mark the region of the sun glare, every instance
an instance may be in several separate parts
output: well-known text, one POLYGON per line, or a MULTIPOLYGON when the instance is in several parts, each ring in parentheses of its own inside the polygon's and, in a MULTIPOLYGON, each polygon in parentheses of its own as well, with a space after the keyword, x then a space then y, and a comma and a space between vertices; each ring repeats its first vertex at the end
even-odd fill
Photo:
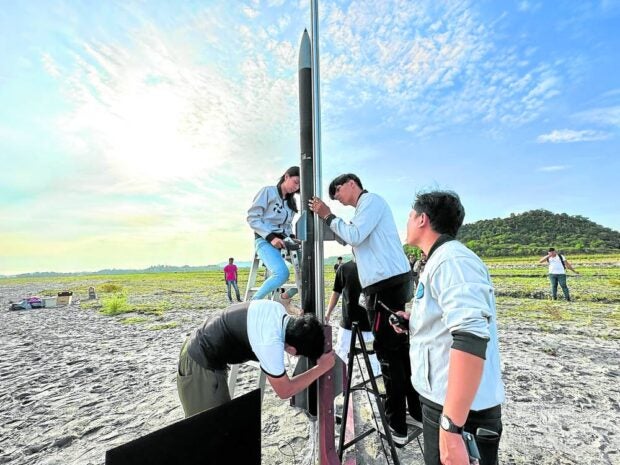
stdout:
POLYGON ((125 94, 110 111, 109 125, 104 129, 107 148, 105 154, 108 162, 119 173, 139 174, 143 178, 158 180, 167 178, 190 177, 215 167, 219 164, 227 150, 227 142, 222 138, 215 137, 208 140, 200 135, 206 132, 221 133, 216 128, 222 124, 216 121, 203 121, 200 128, 193 127, 191 123, 191 105, 182 97, 175 95, 172 89, 162 88, 154 88, 140 94, 125 94))

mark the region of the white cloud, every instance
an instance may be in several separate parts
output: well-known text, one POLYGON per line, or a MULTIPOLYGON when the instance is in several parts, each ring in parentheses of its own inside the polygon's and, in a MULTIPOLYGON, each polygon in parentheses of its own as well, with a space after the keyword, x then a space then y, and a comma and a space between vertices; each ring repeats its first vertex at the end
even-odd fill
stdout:
POLYGON ((563 165, 553 165, 549 166, 540 167, 537 171, 547 172, 551 172, 564 171, 570 168, 569 166, 563 165))
POLYGON ((547 134, 538 135, 537 140, 538 143, 565 143, 584 142, 605 140, 610 138, 611 134, 605 132, 592 130, 578 130, 563 129, 559 130, 554 130, 547 134))
POLYGON ((602 125, 620 128, 620 105, 618 106, 612 106, 596 108, 578 113, 574 116, 579 120, 602 125))
POLYGON ((51 77, 58 78, 62 75, 61 74, 55 61, 50 55, 49 53, 43 53, 41 59, 43 63, 44 68, 51 77))
POLYGON ((68 96, 74 105, 74 110, 59 122, 59 129, 74 152, 79 152, 83 163, 103 165, 102 172, 112 170, 115 185, 120 186, 119 180, 139 180, 137 184, 147 187, 149 180, 158 183, 175 182, 180 179, 208 179, 218 167, 264 170, 264 157, 278 158, 283 154, 272 151, 280 145, 281 134, 286 133, 294 140, 297 132, 295 121, 296 76, 293 68, 287 74, 280 72, 295 59, 295 51, 290 43, 269 38, 269 47, 258 50, 253 32, 246 27, 240 30, 244 46, 235 57, 239 64, 232 72, 218 69, 214 59, 200 65, 195 58, 200 54, 188 44, 180 44, 158 30, 150 28, 135 33, 127 44, 83 42, 81 52, 75 55, 75 67, 65 69, 62 79, 68 96))
POLYGON ((243 8, 242 9, 243 13, 249 18, 252 19, 256 18, 260 13, 256 8, 252 8, 252 7, 247 6, 243 8))
MULTIPOLYGON (((184 247, 193 264, 220 260, 224 244, 233 250, 252 249, 244 214, 260 186, 276 182, 284 169, 298 161, 298 128, 296 46, 277 37, 281 29, 268 30, 250 22, 243 28, 226 16, 220 23, 205 13, 195 16, 195 24, 184 23, 181 31, 160 30, 143 17, 142 28, 127 30, 123 38, 100 37, 96 40, 76 41, 62 51, 62 61, 54 50, 39 56, 47 73, 56 78, 68 109, 56 122, 54 132, 65 144, 59 151, 69 158, 66 178, 58 175, 48 193, 32 204, 8 209, 5 214, 15 218, 8 232, 31 228, 31 221, 20 212, 26 208, 47 236, 36 239, 43 243, 70 241, 87 254, 86 242, 96 237, 101 267, 116 259, 116 266, 122 266, 123 256, 107 247, 115 247, 131 259, 131 244, 135 244, 136 256, 144 257, 141 264, 152 264, 148 249, 157 250, 162 262, 178 263, 172 243, 184 247)), ((278 23, 285 28, 288 18, 278 23)))
POLYGON ((526 12, 534 12, 538 10, 542 6, 541 3, 537 2, 533 2, 525 0, 519 2, 517 7, 519 11, 526 12))
POLYGON ((447 127, 481 121, 492 127, 498 125, 519 125, 535 120, 545 109, 547 103, 559 94, 562 84, 560 64, 535 63, 528 49, 509 48, 496 43, 495 24, 483 22, 477 15, 472 3, 466 0, 445 4, 433 2, 412 2, 401 0, 380 2, 352 2, 345 7, 338 4, 327 4, 323 39, 326 44, 322 49, 322 78, 327 90, 329 110, 336 113, 342 108, 360 108, 370 101, 374 107, 398 116, 397 120, 406 128, 418 127, 425 133, 439 131, 447 127), (343 86, 341 95, 333 91, 336 86, 343 86), (361 94, 371 97, 362 100, 361 94))

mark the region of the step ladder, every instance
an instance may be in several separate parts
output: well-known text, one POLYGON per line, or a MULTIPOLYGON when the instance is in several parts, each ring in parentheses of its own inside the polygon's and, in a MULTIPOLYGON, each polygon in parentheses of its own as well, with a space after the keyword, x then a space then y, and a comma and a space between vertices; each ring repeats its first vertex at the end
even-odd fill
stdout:
MULTIPOLYGON (((401 465, 387 419, 384 406, 384 395, 378 390, 377 377, 374 376, 369 356, 374 353, 374 349, 369 350, 366 345, 362 333, 357 322, 352 322, 352 334, 347 365, 347 381, 344 392, 344 400, 340 426, 339 442, 337 450, 338 457, 342 461, 344 451, 374 432, 379 434, 384 455, 389 464, 388 454, 383 441, 387 442, 392 460, 393 465, 401 465), (374 426, 359 434, 345 444, 345 438, 349 408, 352 401, 351 396, 354 391, 364 391, 369 404, 374 426), (358 366, 362 380, 359 384, 352 385, 354 364, 358 366), (379 417, 378 419, 371 399, 373 395, 379 417), (362 366, 365 367, 366 378, 362 366), (363 361, 359 360, 360 355, 363 361)), ((408 443, 417 438, 419 448, 423 451, 420 436, 422 432, 421 428, 417 428, 408 436, 408 443)))
MULTIPOLYGON (((301 274, 299 260, 299 249, 286 241, 287 247, 281 250, 281 255, 284 260, 292 265, 295 278, 295 283, 285 283, 274 291, 267 297, 271 300, 276 300, 279 294, 290 289, 300 290, 301 286, 301 274)), ((234 398, 238 375, 241 365, 246 365, 255 368, 259 370, 259 376, 257 382, 257 387, 261 389, 261 404, 263 400, 266 377, 265 373, 260 368, 259 362, 255 361, 249 361, 243 364, 236 364, 231 366, 228 382, 229 391, 231 398, 234 398)), ((263 262, 255 252, 248 278, 248 280, 244 297, 244 301, 249 301, 261 286, 256 286, 257 275, 263 264, 263 262)), ((269 272, 265 266, 265 281, 269 276, 269 272)))

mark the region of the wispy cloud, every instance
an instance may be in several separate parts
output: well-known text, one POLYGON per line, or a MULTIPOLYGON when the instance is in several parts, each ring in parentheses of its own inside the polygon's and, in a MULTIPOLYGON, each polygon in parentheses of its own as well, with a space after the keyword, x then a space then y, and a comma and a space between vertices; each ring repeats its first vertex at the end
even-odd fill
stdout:
MULTIPOLYGON (((282 155, 271 152, 279 134, 285 132, 294 135, 296 84, 294 69, 284 76, 279 72, 284 65, 294 61, 295 51, 290 43, 278 41, 262 31, 269 38, 268 47, 258 51, 256 46, 233 57, 238 62, 232 78, 212 62, 198 63, 200 51, 187 44, 180 44, 173 37, 152 26, 133 33, 128 43, 82 42, 74 56, 74 63, 59 71, 49 56, 44 57, 49 73, 65 83, 65 91, 73 105, 73 111, 59 121, 58 128, 78 157, 100 165, 118 181, 124 179, 148 180, 159 183, 176 182, 181 179, 209 179, 216 168, 262 170, 265 157, 274 158, 282 155)), ((239 28, 243 43, 256 42, 255 31, 239 28)), ((209 23, 205 27, 219 27, 209 23)))
MULTIPOLYGON (((620 128, 620 105, 614 106, 600 107, 577 113, 575 117, 579 120, 587 122, 599 124, 603 126, 612 126, 610 127, 620 128)), ((615 93, 613 96, 617 96, 615 93)))
POLYGON ((580 130, 563 129, 559 130, 554 130, 547 134, 538 135, 537 140, 538 143, 564 143, 587 142, 605 140, 610 138, 611 134, 605 132, 593 130, 580 130))
POLYGON ((562 165, 553 165, 549 166, 540 167, 537 171, 546 172, 551 172, 564 171, 570 168, 570 166, 562 165))
POLYGON ((541 8, 541 3, 524 0, 519 2, 517 8, 519 11, 526 12, 534 12, 541 8))
POLYGON ((247 6, 242 9, 243 12, 248 18, 253 19, 257 17, 260 13, 257 9, 247 6))
POLYGON ((397 116, 403 127, 423 133, 436 131, 449 126, 480 122, 490 125, 520 125, 538 118, 547 102, 558 95, 562 86, 561 64, 536 62, 522 50, 498 42, 493 28, 500 28, 501 24, 486 23, 478 16, 472 3, 466 0, 447 4, 391 0, 383 2, 351 2, 346 8, 334 3, 327 6, 323 75, 327 88, 343 86, 330 108, 361 108, 369 102, 397 116))

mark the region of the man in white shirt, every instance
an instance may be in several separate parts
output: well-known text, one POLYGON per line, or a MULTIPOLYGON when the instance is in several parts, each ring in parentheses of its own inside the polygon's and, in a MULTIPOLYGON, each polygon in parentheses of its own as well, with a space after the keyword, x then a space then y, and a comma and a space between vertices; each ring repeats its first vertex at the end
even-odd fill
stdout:
MULTIPOLYGON (((402 317, 409 320, 411 347, 410 355, 413 386, 420 395, 423 414, 424 456, 426 465, 469 465, 469 458, 461 433, 466 431, 474 435, 481 455, 480 465, 496 465, 498 461, 498 448, 502 431, 501 406, 505 396, 501 373, 496 321, 496 309, 494 291, 487 268, 477 256, 455 238, 463 222, 465 212, 458 196, 452 192, 435 191, 418 194, 407 223, 407 244, 419 247, 427 256, 427 262, 419 280, 411 313, 399 312, 402 317)), ((396 326, 395 332, 404 332, 396 326)))
POLYGON ((233 305, 224 311, 210 315, 201 326, 193 331, 182 346, 177 373, 177 384, 178 392, 186 417, 222 404, 230 400, 227 382, 228 365, 242 363, 250 360, 259 361, 261 369, 266 375, 275 393, 282 399, 288 398, 305 389, 317 379, 332 368, 335 362, 334 352, 324 353, 324 336, 322 324, 312 314, 296 317, 288 315, 281 303, 268 300, 254 300, 233 305), (284 364, 284 352, 294 356, 302 355, 317 360, 317 364, 305 372, 291 378, 287 374, 284 364))
POLYGON ((404 309, 406 304, 412 298, 412 281, 411 268, 404 252, 391 209, 382 197, 363 188, 361 181, 355 174, 348 173, 336 177, 329 185, 329 197, 344 205, 355 207, 355 213, 349 222, 332 214, 331 210, 321 199, 314 197, 309 203, 309 208, 325 221, 332 231, 352 247, 356 260, 359 278, 366 300, 366 305, 375 339, 374 348, 381 365, 386 394, 385 409, 392 436, 397 447, 405 446, 409 439, 408 424, 420 427, 421 408, 417 393, 412 387, 409 357, 409 341, 407 335, 394 333, 389 323, 390 312, 404 309))
POLYGON ((552 300, 557 300, 557 289, 559 284, 567 301, 571 300, 568 287, 566 283, 566 270, 567 268, 578 274, 570 263, 565 259, 563 255, 557 253, 552 246, 546 256, 539 260, 539 263, 548 263, 549 273, 549 277, 551 285, 552 300))

